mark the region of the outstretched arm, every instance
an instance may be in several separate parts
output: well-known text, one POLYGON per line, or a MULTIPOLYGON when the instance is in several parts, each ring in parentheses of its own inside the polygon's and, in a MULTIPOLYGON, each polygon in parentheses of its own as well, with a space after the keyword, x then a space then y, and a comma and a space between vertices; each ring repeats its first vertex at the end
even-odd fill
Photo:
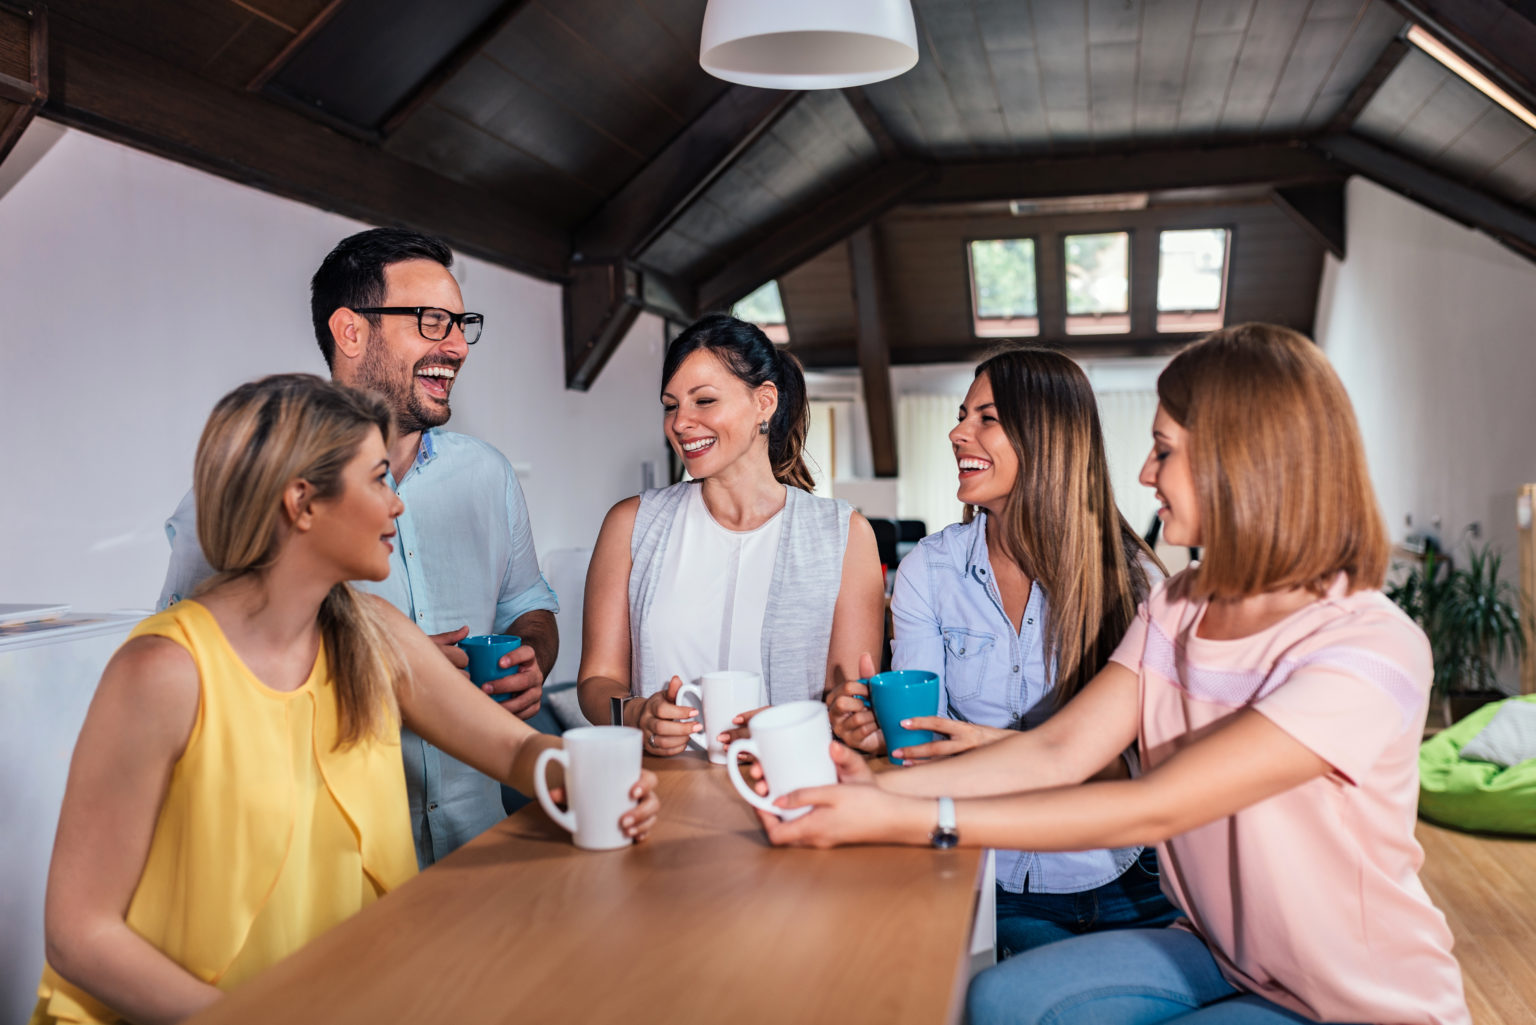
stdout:
MULTIPOLYGON (((1327 761, 1256 710, 1247 709, 1136 780, 1060 786, 1013 795, 957 801, 957 823, 963 845, 1057 852, 1154 844, 1232 814, 1331 771, 1327 761)), ((873 786, 841 786, 794 792, 779 801, 786 807, 807 803, 819 806, 812 813, 792 822, 763 821, 774 843, 824 847, 850 843, 889 842, 925 844, 936 820, 933 799, 896 795, 873 786)))
POLYGON ((1118 759, 1121 752, 1136 740, 1138 707, 1137 675, 1125 666, 1111 661, 1053 717, 1032 730, 1013 733, 1001 740, 949 758, 880 776, 880 785, 897 793, 925 796, 980 797, 1080 783, 1118 759))
MULTIPOLYGON (((378 612, 384 617, 403 654, 411 673, 411 681, 397 691, 403 722, 424 739, 462 761, 526 794, 534 794, 534 764, 543 749, 562 746, 559 738, 540 733, 515 716, 503 714, 493 701, 443 660, 431 640, 406 617, 383 600, 374 598, 378 612)), ((654 794, 655 775, 644 770, 635 795, 641 804, 620 819, 627 835, 642 839, 653 825, 659 805, 654 794)))

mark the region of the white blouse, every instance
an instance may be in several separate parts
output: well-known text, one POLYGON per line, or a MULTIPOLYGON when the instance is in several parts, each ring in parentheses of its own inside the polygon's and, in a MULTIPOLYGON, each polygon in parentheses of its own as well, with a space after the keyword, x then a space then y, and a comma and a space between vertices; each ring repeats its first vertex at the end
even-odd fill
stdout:
POLYGON ((641 628, 647 634, 656 653, 655 669, 689 683, 709 671, 732 670, 762 673, 762 629, 777 551, 783 528, 783 509, 754 530, 738 532, 723 527, 711 517, 702 495, 702 486, 693 486, 677 511, 663 561, 654 601, 641 628))

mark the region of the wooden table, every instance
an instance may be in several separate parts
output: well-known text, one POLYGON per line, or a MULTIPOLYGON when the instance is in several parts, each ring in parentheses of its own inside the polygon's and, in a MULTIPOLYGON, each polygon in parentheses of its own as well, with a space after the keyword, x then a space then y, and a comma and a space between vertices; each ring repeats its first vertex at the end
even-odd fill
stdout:
POLYGON ((617 852, 580 852, 535 803, 194 1018, 193 1023, 319 1021, 334 1023, 428 1022, 729 1023, 881 1022, 929 1025, 957 1021, 966 983, 982 851, 886 847, 815 851, 771 848, 722 768, 688 755, 645 762, 660 775, 662 819, 646 844, 617 852))

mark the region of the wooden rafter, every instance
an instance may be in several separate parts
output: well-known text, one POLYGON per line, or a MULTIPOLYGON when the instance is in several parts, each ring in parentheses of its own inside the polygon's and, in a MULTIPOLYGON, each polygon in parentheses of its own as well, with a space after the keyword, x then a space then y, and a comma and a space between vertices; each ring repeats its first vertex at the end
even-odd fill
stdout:
POLYGON ((943 163, 934 182, 909 197, 915 203, 972 202, 1179 189, 1284 184, 1336 179, 1340 173, 1326 158, 1299 142, 1246 145, 1229 145, 1122 151, 1081 156, 943 163))
MULTIPOLYGON (((0 23, 0 33, 13 29, 25 38, 11 39, 12 49, 25 49, 28 55, 29 79, 25 80, 6 74, 0 74, 0 100, 8 101, 15 106, 9 117, 0 122, 0 162, 4 161, 29 124, 46 102, 49 94, 48 39, 48 19, 46 10, 39 8, 27 11, 15 20, 8 18, 0 23)), ((10 13, 9 8, 0 8, 0 13, 10 13)))
POLYGON ((508 0, 430 73, 426 79, 409 97, 387 116, 380 127, 380 136, 387 138, 422 105, 428 102, 484 48, 489 41, 499 34, 526 5, 528 0, 508 0))
POLYGON ((898 476, 894 404, 890 380, 890 350, 888 317, 877 242, 873 228, 866 224, 848 237, 848 246, 856 313, 856 344, 871 442, 874 476, 887 478, 898 476))
POLYGON ((901 159, 884 163, 869 174, 809 208, 780 221, 763 236, 698 284, 698 312, 726 307, 766 281, 788 271, 829 246, 839 242, 907 198, 933 179, 936 171, 931 164, 901 159))
POLYGON ((1448 178, 1407 157, 1395 154, 1353 135, 1337 135, 1322 138, 1315 144, 1319 151, 1373 180, 1455 220, 1480 230, 1528 258, 1536 259, 1536 215, 1479 190, 1448 178))
POLYGON ((376 224, 401 224, 438 235, 460 250, 545 280, 564 280, 568 265, 568 237, 557 224, 507 198, 464 184, 323 127, 307 117, 247 92, 225 89, 86 26, 69 21, 67 31, 55 31, 53 59, 62 90, 48 101, 49 118, 284 196, 376 224))
POLYGON ((639 259, 646 248, 800 98, 801 93, 731 86, 573 233, 573 250, 579 260, 639 259))
POLYGON ((567 388, 586 390, 609 359, 641 308, 681 322, 693 319, 697 296, 693 285, 654 270, 643 263, 644 250, 799 99, 800 95, 735 86, 724 92, 573 234, 573 249, 565 300, 564 336, 567 388))

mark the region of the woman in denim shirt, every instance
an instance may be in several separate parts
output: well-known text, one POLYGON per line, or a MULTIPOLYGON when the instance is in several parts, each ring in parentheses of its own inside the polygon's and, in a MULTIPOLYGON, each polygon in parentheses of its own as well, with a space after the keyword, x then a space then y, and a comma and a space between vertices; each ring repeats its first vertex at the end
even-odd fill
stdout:
MULTIPOLYGON (((894 752, 905 759, 949 756, 1043 722, 1104 665, 1148 591, 1147 567, 1157 560, 1116 511, 1093 393, 1084 372, 1066 356, 1042 349, 1016 349, 995 355, 979 365, 950 439, 957 461, 964 520, 926 538, 901 562, 891 604, 894 626, 893 667, 939 672, 948 717, 910 719, 913 728, 932 729, 948 738, 894 752)), ((1002 957, 1071 936, 1106 929, 1150 927, 1170 923, 1178 914, 1161 893, 1153 849, 1132 848, 1065 853, 997 851, 997 941, 1002 957)), ((868 689, 850 682, 831 696, 835 730, 846 743, 873 754, 884 748, 871 713, 855 697, 868 689)), ((1104 772, 1124 776, 1127 766, 1118 761, 1104 772)))

